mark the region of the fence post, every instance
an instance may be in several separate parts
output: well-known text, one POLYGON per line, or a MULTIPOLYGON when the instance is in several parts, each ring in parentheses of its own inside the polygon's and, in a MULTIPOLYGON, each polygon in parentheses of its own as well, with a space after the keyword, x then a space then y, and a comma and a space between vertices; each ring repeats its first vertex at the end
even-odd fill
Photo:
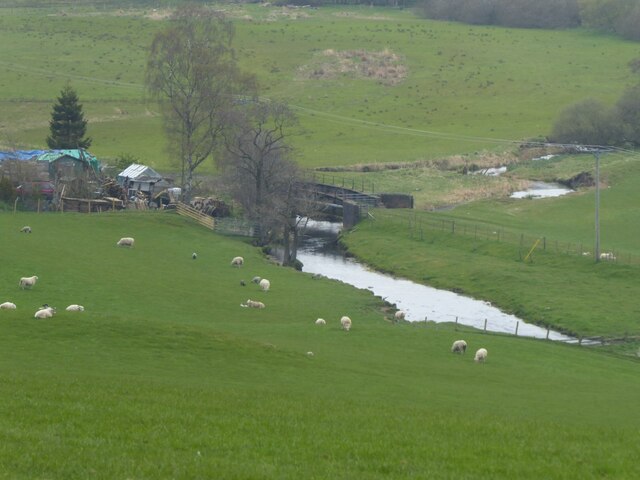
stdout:
POLYGON ((546 338, 548 341, 549 337, 550 327, 548 325, 546 333, 546 338))
POLYGON ((455 234, 455 221, 452 221, 452 232, 450 233, 455 234))
POLYGON ((485 317, 484 324, 484 333, 486 333, 487 324, 487 320, 485 317))
POLYGON ((456 316, 455 325, 454 330, 457 331, 458 327, 458 316, 456 316))
POLYGON ((518 336, 519 322, 518 320, 516 324, 515 334, 516 338, 518 336))
POLYGON ((546 237, 543 237, 543 250, 546 251, 546 237))

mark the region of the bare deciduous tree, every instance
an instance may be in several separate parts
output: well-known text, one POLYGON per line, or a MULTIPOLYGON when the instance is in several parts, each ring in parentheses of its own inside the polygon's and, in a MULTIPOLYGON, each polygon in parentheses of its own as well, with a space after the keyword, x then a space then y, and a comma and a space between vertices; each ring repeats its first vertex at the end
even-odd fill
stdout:
POLYGON ((239 70, 231 44, 234 32, 232 24, 220 14, 202 6, 186 5, 177 10, 166 28, 157 33, 152 43, 146 70, 146 83, 149 90, 159 101, 163 112, 166 132, 170 140, 170 149, 178 156, 182 172, 182 185, 187 197, 191 191, 194 171, 211 155, 219 144, 226 114, 231 108, 235 94, 253 93, 255 87, 253 77, 244 74, 239 70))
POLYGON ((237 109, 233 118, 232 127, 224 132, 226 153, 221 157, 220 165, 223 171, 229 192, 242 206, 247 216, 258 223, 261 228, 261 243, 277 240, 282 241, 285 252, 283 264, 288 265, 295 264, 297 249, 297 239, 306 222, 303 218, 311 213, 316 206, 311 195, 303 191, 300 170, 291 159, 292 149, 286 141, 287 136, 297 125, 297 119, 285 105, 265 102, 253 102, 237 109))

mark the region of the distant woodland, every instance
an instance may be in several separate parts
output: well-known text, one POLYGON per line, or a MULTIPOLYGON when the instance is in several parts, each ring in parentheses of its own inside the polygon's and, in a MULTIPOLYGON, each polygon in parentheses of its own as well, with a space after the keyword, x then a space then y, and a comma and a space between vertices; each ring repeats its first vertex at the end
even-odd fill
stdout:
POLYGON ((619 35, 627 39, 640 40, 640 2, 636 0, 462 0, 293 0, 284 0, 276 3, 319 6, 324 5, 344 5, 353 4, 415 8, 418 14, 430 19, 455 21, 477 25, 494 25, 521 28, 564 28, 585 27, 619 35))

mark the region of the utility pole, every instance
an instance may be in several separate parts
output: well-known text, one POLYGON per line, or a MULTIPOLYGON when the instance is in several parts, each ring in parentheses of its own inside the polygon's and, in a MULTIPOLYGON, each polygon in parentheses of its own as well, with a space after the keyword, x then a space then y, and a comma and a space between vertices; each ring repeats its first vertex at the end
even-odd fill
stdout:
POLYGON ((595 262, 598 263, 600 259, 600 238, 599 215, 600 193, 600 151, 596 150, 594 153, 596 162, 595 167, 595 235, 595 262))

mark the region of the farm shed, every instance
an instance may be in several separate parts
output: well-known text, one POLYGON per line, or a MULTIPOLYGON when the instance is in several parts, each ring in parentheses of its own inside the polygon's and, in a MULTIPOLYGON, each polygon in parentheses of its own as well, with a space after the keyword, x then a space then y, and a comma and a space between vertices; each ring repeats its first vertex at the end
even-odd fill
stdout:
POLYGON ((132 164, 117 175, 117 182, 126 189, 129 198, 135 196, 136 192, 141 192, 148 195, 159 189, 161 190, 166 188, 170 185, 164 180, 162 176, 150 167, 140 164, 132 164))
POLYGON ((66 149, 62 150, 50 150, 40 154, 35 157, 36 162, 47 162, 49 166, 49 174, 51 180, 58 180, 67 181, 82 177, 96 176, 99 172, 100 164, 97 158, 86 151, 82 149, 66 149))

